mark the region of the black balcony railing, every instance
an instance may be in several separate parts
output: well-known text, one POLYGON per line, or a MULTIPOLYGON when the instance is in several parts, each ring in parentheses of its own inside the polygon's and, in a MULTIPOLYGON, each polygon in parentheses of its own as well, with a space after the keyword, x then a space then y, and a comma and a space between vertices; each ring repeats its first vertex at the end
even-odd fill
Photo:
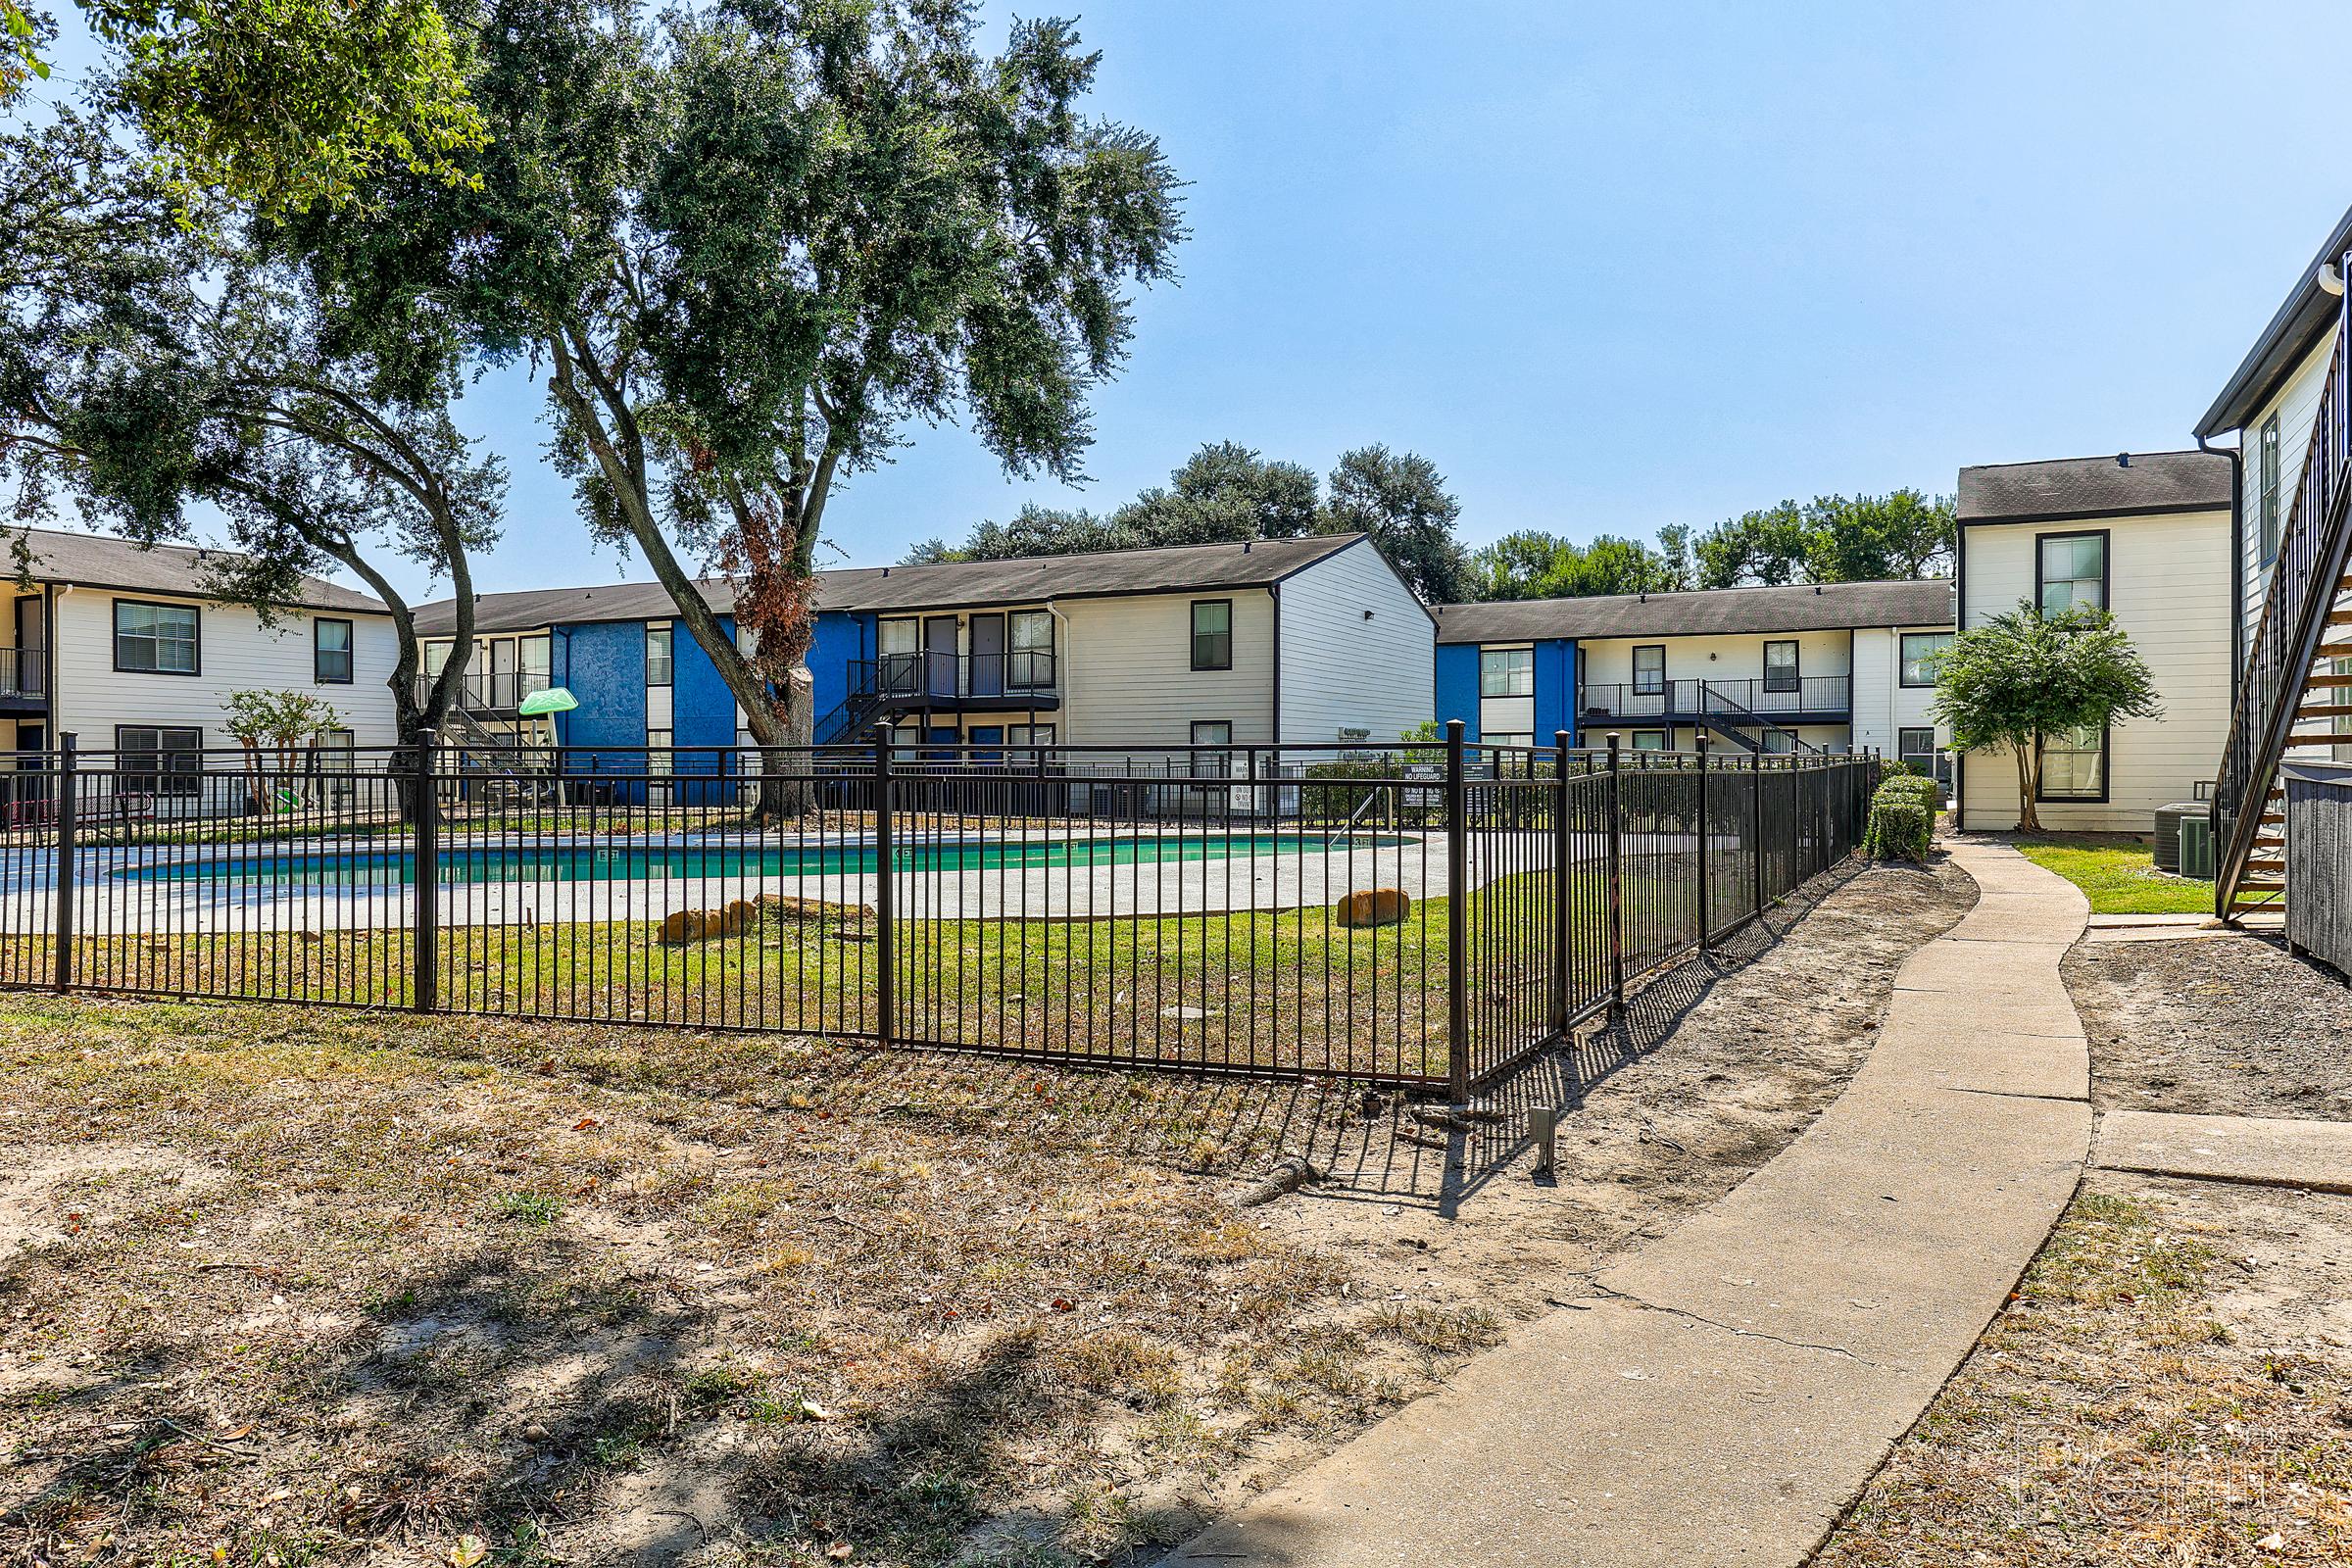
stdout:
POLYGON ((43 697, 46 691, 46 654, 42 647, 0 649, 0 699, 35 699, 43 697))
POLYGON ((1679 679, 1647 684, 1584 684, 1579 691, 1579 713, 1586 718, 1690 720, 1706 713, 1737 720, 1742 713, 1783 719, 1798 713, 1830 723, 1850 718, 1850 680, 1842 674, 1777 680, 1773 678, 1679 679))
MULTIPOLYGON (((549 688, 553 682, 547 673, 533 671, 504 671, 487 673, 473 672, 461 676, 456 705, 469 711, 500 713, 513 711, 525 697, 549 688)), ((428 697, 436 676, 418 675, 416 684, 417 700, 420 704, 428 697)))
POLYGON ((1056 690, 1057 668, 1054 652, 1023 650, 994 654, 960 655, 922 652, 885 655, 876 660, 853 661, 848 670, 851 693, 901 702, 1003 697, 1013 700, 1053 695, 1056 690))

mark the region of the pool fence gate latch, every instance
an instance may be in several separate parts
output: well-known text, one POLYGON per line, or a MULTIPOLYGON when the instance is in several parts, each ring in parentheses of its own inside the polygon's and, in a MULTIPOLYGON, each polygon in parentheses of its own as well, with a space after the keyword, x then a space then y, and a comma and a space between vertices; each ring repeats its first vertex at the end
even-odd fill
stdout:
POLYGON ((1532 1107, 1527 1114, 1527 1136, 1537 1149, 1537 1159, 1531 1177, 1540 1184, 1548 1184, 1555 1179, 1557 1110, 1551 1106, 1532 1107))

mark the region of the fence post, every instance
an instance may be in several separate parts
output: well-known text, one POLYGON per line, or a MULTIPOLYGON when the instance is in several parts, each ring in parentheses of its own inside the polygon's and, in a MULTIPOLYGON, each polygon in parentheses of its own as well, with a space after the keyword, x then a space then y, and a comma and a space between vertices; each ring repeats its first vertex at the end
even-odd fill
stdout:
POLYGON ((71 991, 74 978, 73 949, 75 911, 75 828, 77 764, 77 740, 74 734, 63 734, 58 755, 55 860, 54 955, 54 985, 60 995, 71 991))
POLYGON ((1709 735, 1702 727, 1696 734, 1698 764, 1696 814, 1697 912, 1697 949, 1702 956, 1711 952, 1709 884, 1710 878, 1708 797, 1709 767, 1709 735))
POLYGON ((438 801, 435 740, 429 734, 417 740, 410 785, 415 848, 412 876, 413 937, 412 969, 412 1009, 422 1013, 438 1009, 438 801))
POLYGON ((885 1047, 894 1041, 896 966, 893 813, 895 809, 893 772, 894 725, 886 720, 877 725, 874 756, 874 836, 876 875, 874 905, 876 927, 876 1034, 885 1047))
POLYGON ((1760 750, 1752 756, 1751 836, 1752 840, 1751 874, 1753 914, 1760 919, 1765 906, 1766 872, 1765 867, 1764 793, 1764 756, 1760 750))
POLYGON ((1446 731, 1447 937, 1448 1091, 1453 1102, 1467 1102, 1470 1074, 1470 1048, 1468 1018, 1468 941, 1467 793, 1464 721, 1447 720, 1446 731))
POLYGON ((1570 827, 1570 793, 1571 736, 1566 729, 1555 730, 1554 856, 1554 935, 1551 966, 1553 997, 1551 1031, 1555 1036, 1565 1036, 1571 1008, 1570 936, 1572 924, 1572 837, 1570 827))
POLYGON ((1607 735, 1608 779, 1606 801, 1608 827, 1605 876, 1612 1018, 1622 1014, 1625 1004, 1625 987, 1622 880, 1623 827, 1621 778, 1621 734, 1613 731, 1607 735))

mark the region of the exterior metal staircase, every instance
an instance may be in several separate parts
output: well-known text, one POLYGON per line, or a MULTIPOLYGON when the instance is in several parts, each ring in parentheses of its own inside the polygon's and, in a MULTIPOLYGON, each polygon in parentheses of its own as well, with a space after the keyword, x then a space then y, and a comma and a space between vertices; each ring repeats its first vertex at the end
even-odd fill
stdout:
POLYGON ((853 690, 836 708, 816 720, 811 731, 812 744, 819 746, 844 745, 863 739, 881 716, 890 700, 884 694, 870 690, 853 690))
POLYGON ((2339 305, 2337 328, 2302 471, 2270 576, 2260 622, 2239 681, 2230 730, 2214 790, 2213 821, 2217 848, 2216 914, 2226 920, 2283 906, 2289 847, 2279 765, 2292 748, 2352 745, 2352 733, 2337 729, 2336 721, 2352 717, 2352 298, 2339 305))
POLYGON ((1709 684, 1702 682, 1693 721, 1749 753, 1766 752, 1768 737, 1785 734, 1787 741, 1779 750, 1785 753, 1812 753, 1820 750, 1798 738, 1795 732, 1776 723, 1709 684))

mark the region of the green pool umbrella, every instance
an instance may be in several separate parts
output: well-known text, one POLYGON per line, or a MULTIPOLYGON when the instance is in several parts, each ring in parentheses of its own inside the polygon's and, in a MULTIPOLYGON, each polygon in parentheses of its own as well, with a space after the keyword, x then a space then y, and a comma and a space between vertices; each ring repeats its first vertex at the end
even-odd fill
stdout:
POLYGON ((518 705, 516 710, 520 716, 541 716, 576 709, 579 705, 577 699, 565 688, 552 687, 527 695, 518 705))

